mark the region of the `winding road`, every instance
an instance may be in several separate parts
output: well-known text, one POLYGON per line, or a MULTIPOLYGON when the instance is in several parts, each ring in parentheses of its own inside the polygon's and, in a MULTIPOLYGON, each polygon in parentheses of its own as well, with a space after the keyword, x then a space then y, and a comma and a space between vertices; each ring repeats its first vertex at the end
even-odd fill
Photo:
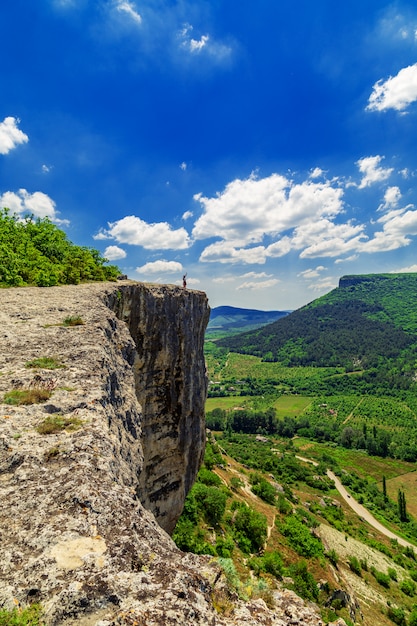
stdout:
MULTIPOLYGON (((327 475, 334 483, 337 490, 349 506, 365 521, 382 534, 391 539, 395 539, 401 546, 412 548, 417 555, 417 547, 385 527, 362 505, 350 495, 339 479, 331 470, 327 470, 327 475)), ((299 460, 318 466, 317 462, 307 458, 296 455, 299 460)))

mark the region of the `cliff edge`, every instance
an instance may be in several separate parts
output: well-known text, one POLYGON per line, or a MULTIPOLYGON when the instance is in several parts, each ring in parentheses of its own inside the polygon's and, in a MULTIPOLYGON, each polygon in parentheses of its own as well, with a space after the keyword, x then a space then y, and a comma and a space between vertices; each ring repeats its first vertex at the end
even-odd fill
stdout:
POLYGON ((231 624, 283 626, 288 623, 311 624, 321 624, 316 611, 286 590, 277 599, 277 611, 270 611, 261 600, 243 603, 235 596, 229 617, 214 610, 215 593, 224 593, 221 573, 209 558, 180 553, 169 536, 181 512, 184 500, 201 464, 205 444, 204 405, 207 387, 202 344, 210 310, 204 293, 174 287, 127 282, 58 287, 6 289, 1 291, 0 336, 0 606, 41 602, 46 624, 90 626, 194 624, 216 626, 231 624), (32 400, 44 396, 40 404, 11 404, 28 393, 32 400))

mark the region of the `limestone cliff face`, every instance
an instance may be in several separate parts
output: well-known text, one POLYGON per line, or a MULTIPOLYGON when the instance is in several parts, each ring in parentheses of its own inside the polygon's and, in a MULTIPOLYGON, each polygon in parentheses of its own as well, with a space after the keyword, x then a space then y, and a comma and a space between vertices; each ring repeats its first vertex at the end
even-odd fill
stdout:
POLYGON ((204 446, 204 404, 206 384, 203 356, 203 334, 209 311, 205 294, 168 286, 155 286, 128 282, 47 288, 1 289, 0 336, 0 607, 39 601, 45 609, 45 622, 48 626, 195 625, 225 626, 235 624, 246 626, 321 623, 316 612, 286 590, 277 595, 275 611, 270 611, 261 600, 245 603, 230 595, 233 611, 226 617, 214 609, 213 598, 222 588, 223 578, 210 558, 181 554, 165 530, 171 531, 200 464, 204 446), (12 405, 5 403, 4 393, 14 390, 51 391, 50 398, 40 404, 12 405), (27 363, 41 357, 52 357, 63 366, 53 370, 28 368, 27 363), (80 317, 84 324, 69 328, 61 324, 66 317, 80 317), (52 433, 42 429, 46 423, 58 425, 52 433))
POLYGON ((141 283, 122 287, 108 297, 109 307, 115 311, 118 318, 126 322, 136 346, 136 353, 133 365, 136 394, 142 408, 141 422, 144 462, 138 478, 137 495, 144 506, 153 513, 159 524, 171 533, 183 507, 185 497, 194 482, 204 454, 205 437, 204 406, 207 390, 207 382, 202 348, 209 312, 206 299, 201 293, 159 287, 147 288, 141 283))

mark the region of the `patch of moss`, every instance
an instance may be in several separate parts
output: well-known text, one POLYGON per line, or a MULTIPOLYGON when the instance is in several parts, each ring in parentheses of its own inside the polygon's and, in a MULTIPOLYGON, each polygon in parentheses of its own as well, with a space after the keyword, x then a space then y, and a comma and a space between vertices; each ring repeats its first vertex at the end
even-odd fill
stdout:
POLYGON ((74 431, 82 427, 83 421, 78 418, 74 417, 66 417, 59 415, 53 415, 45 418, 36 428, 38 433, 44 435, 53 434, 65 430, 74 431))

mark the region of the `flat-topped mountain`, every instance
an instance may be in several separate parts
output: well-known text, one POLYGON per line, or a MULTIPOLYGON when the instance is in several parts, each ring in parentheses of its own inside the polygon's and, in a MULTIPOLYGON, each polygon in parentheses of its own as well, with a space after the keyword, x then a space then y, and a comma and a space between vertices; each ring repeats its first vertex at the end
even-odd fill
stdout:
POLYGON ((402 359, 402 366, 407 370, 407 364, 414 362, 417 342, 417 274, 390 274, 355 276, 346 276, 340 279, 339 287, 279 320, 262 328, 218 341, 218 345, 226 347, 233 351, 261 356, 264 360, 279 361, 288 365, 342 366, 348 368, 369 368, 388 360, 402 359))

